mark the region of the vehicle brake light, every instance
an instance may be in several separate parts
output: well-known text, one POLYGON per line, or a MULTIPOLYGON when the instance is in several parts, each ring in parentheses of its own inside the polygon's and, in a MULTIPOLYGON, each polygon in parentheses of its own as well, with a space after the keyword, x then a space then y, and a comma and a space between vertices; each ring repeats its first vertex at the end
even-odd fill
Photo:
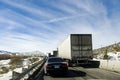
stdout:
POLYGON ((67 64, 63 64, 62 67, 68 67, 67 64))
POLYGON ((46 67, 47 68, 51 68, 51 65, 47 64, 46 67))

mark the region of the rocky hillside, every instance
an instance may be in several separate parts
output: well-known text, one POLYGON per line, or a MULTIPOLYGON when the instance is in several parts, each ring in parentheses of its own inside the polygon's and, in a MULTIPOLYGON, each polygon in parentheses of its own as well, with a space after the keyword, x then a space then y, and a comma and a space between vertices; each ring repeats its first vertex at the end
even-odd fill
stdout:
POLYGON ((108 46, 102 47, 98 49, 94 49, 93 52, 94 56, 100 54, 105 54, 109 52, 120 52, 120 42, 113 44, 108 46))

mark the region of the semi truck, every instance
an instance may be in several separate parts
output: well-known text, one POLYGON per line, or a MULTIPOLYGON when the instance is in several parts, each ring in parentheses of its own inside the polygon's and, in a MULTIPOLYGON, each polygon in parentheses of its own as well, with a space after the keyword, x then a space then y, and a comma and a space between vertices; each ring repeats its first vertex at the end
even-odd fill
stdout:
POLYGON ((99 62, 97 61, 91 60, 93 59, 92 44, 92 34, 71 34, 67 37, 68 38, 64 40, 58 47, 58 57, 60 57, 66 60, 67 61, 68 61, 69 66, 76 65, 89 65, 97 67, 99 66, 99 62))
POLYGON ((58 51, 56 50, 53 51, 53 56, 56 57, 58 56, 58 51))

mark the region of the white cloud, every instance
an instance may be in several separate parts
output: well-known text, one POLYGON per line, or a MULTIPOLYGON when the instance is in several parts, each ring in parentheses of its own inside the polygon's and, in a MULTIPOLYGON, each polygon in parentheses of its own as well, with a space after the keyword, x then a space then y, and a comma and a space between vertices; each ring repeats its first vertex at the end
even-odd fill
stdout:
MULTIPOLYGON (((46 10, 45 10, 41 8, 36 6, 36 5, 31 4, 27 5, 29 4, 23 4, 15 2, 8 0, 2 0, 2 2, 6 3, 19 9, 21 9, 25 11, 27 11, 35 16, 36 14, 38 17, 41 16, 49 18, 53 15, 50 14, 47 14, 46 10)), ((27 1, 26 3, 28 3, 27 1)), ((24 2, 24 1, 23 0, 23 2, 24 2)))
POLYGON ((51 43, 46 40, 39 37, 35 37, 30 35, 20 34, 12 35, 12 34, 8 36, 3 38, 0 40, 0 45, 1 43, 0 49, 5 49, 11 51, 29 51, 40 50, 44 51, 49 49, 50 48, 46 49, 46 45, 47 47, 51 45, 52 44, 48 44, 51 43))
POLYGON ((48 4, 58 10, 58 12, 53 10, 51 9, 53 8, 47 8, 49 9, 45 10, 42 8, 31 4, 26 4, 26 1, 24 4, 10 1, 8 0, 4 1, 3 2, 15 7, 18 8, 23 9, 21 10, 29 12, 34 16, 40 18, 42 17, 46 20, 41 21, 40 19, 33 19, 33 18, 26 15, 26 16, 23 15, 13 10, 8 9, 7 12, 5 9, 4 11, 1 15, 5 18, 4 19, 0 19, 0 22, 5 22, 3 23, 8 24, 8 29, 12 30, 17 27, 23 30, 24 29, 25 29, 30 33, 14 32, 8 31, 7 29, 3 31, 7 31, 4 33, 0 34, 2 37, 0 41, 1 47, 0 45, 0 49, 6 49, 14 51, 14 50, 19 51, 25 50, 27 51, 31 50, 32 51, 38 49, 42 51, 47 52, 51 51, 57 47, 66 37, 67 36, 72 33, 72 34, 76 33, 77 34, 93 34, 93 47, 96 48, 103 46, 109 45, 115 42, 116 40, 118 43, 119 39, 119 33, 120 35, 119 28, 120 24, 119 23, 119 19, 115 19, 109 18, 107 14, 109 14, 107 11, 106 6, 102 4, 103 3, 98 1, 78 0, 75 1, 71 0, 67 1, 63 0, 59 1, 58 0, 59 4, 55 4, 55 2, 49 2, 48 4), (116 26, 116 28, 112 28, 115 26, 116 26), (7 35, 5 38, 3 37, 6 35, 7 35), (61 12, 59 12, 60 9, 61 12), (63 15, 62 13, 63 11, 63 15))

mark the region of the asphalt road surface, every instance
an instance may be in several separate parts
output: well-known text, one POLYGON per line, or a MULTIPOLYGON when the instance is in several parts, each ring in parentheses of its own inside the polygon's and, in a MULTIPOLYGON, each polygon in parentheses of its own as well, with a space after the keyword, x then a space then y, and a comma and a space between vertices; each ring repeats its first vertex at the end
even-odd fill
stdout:
POLYGON ((113 72, 101 69, 97 68, 89 68, 75 67, 69 67, 69 70, 67 75, 56 75, 58 76, 51 75, 45 76, 47 75, 43 75, 42 78, 38 78, 37 80, 120 80, 120 74, 118 73, 113 72))

